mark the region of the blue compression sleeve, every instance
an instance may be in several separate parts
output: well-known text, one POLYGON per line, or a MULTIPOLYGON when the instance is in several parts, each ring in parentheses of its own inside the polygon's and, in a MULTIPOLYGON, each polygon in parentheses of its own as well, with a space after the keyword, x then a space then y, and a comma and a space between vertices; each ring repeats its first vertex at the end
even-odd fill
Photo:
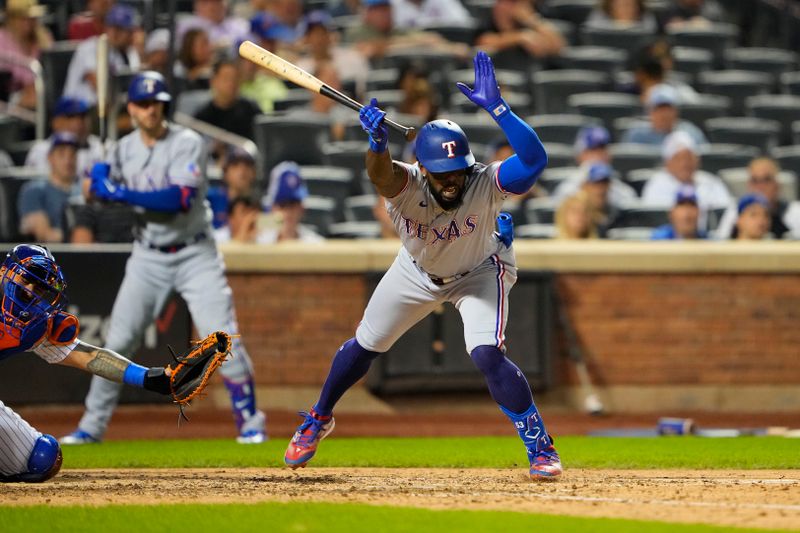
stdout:
POLYGON ((528 191, 534 184, 536 180, 547 164, 547 155, 543 145, 537 135, 532 128, 509 109, 505 112, 495 117, 516 154, 508 158, 502 163, 498 172, 498 180, 503 190, 516 194, 522 194, 528 191))
POLYGON ((143 387, 146 374, 148 369, 140 365, 134 363, 130 363, 124 372, 123 379, 123 383, 141 388, 143 387))
POLYGON ((171 186, 167 188, 148 192, 135 191, 127 189, 124 193, 124 200, 128 203, 142 207, 154 211, 173 213, 180 211, 188 211, 196 193, 196 189, 189 187, 171 186))

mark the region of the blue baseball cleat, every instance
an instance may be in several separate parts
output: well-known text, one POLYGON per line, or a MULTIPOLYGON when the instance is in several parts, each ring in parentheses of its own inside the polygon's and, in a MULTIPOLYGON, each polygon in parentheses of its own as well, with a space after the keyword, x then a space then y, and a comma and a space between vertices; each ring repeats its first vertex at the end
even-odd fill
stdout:
POLYGON ((306 417, 304 421, 298 428, 288 446, 285 455, 284 460, 287 465, 293 469, 304 467, 314 456, 319 442, 332 432, 335 424, 333 416, 324 416, 318 415, 313 409, 309 412, 300 412, 299 415, 306 417))
POLYGON ((530 469, 529 474, 532 480, 548 480, 556 478, 563 473, 563 469, 560 460, 559 454, 552 445, 539 451, 529 450, 528 454, 530 462, 530 469))
POLYGON ((89 433, 80 429, 76 429, 75 431, 59 439, 59 443, 63 445, 73 445, 92 444, 101 443, 100 439, 93 436, 89 433))

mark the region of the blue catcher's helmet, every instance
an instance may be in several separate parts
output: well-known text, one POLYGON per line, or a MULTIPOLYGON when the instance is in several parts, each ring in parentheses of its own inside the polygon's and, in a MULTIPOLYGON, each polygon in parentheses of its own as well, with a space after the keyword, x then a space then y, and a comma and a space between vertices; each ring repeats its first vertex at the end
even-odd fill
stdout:
POLYGON ((416 139, 416 156, 421 165, 433 173, 444 173, 468 168, 475 164, 475 159, 470 149, 468 140, 463 130, 454 122, 444 119, 440 119, 426 123, 421 129, 416 139))
POLYGON ((65 294, 66 284, 63 274, 49 250, 42 246, 30 244, 22 244, 15 247, 8 255, 0 267, 0 286, 2 290, 2 314, 5 333, 20 339, 28 330, 42 326, 54 312, 64 309, 67 303, 65 294))
POLYGON ((165 78, 159 73, 155 71, 143 71, 135 76, 130 83, 128 90, 128 102, 136 102, 152 100, 168 103, 172 100, 171 96, 168 90, 165 78))

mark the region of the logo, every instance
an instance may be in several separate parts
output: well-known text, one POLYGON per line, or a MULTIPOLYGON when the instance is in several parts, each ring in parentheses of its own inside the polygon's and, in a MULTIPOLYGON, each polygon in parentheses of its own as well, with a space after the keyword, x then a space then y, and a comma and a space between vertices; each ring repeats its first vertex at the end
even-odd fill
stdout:
POLYGON ((155 88, 156 80, 151 78, 146 78, 142 80, 142 81, 146 93, 151 93, 155 92, 155 88))
POLYGON ((503 114, 507 109, 506 105, 501 104, 494 108, 493 113, 494 115, 499 117, 502 113, 503 114))
POLYGON ((423 207, 427 207, 427 204, 424 200, 419 202, 419 206, 425 208, 423 207))
POLYGON ((446 150, 447 152, 447 157, 450 158, 455 158, 455 154, 456 140, 451 140, 453 141, 449 141, 442 143, 442 148, 446 150))

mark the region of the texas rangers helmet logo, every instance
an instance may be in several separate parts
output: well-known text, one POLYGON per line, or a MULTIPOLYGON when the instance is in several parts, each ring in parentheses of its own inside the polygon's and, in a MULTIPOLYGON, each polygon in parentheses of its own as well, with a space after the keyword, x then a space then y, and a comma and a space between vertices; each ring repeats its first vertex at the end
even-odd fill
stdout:
POLYGON ((155 92, 155 88, 156 80, 151 78, 144 78, 142 81, 146 93, 151 93, 155 92))
POLYGON ((455 151, 456 143, 455 139, 450 141, 444 142, 442 144, 442 148, 446 150, 447 152, 447 157, 450 158, 455 158, 455 151))

